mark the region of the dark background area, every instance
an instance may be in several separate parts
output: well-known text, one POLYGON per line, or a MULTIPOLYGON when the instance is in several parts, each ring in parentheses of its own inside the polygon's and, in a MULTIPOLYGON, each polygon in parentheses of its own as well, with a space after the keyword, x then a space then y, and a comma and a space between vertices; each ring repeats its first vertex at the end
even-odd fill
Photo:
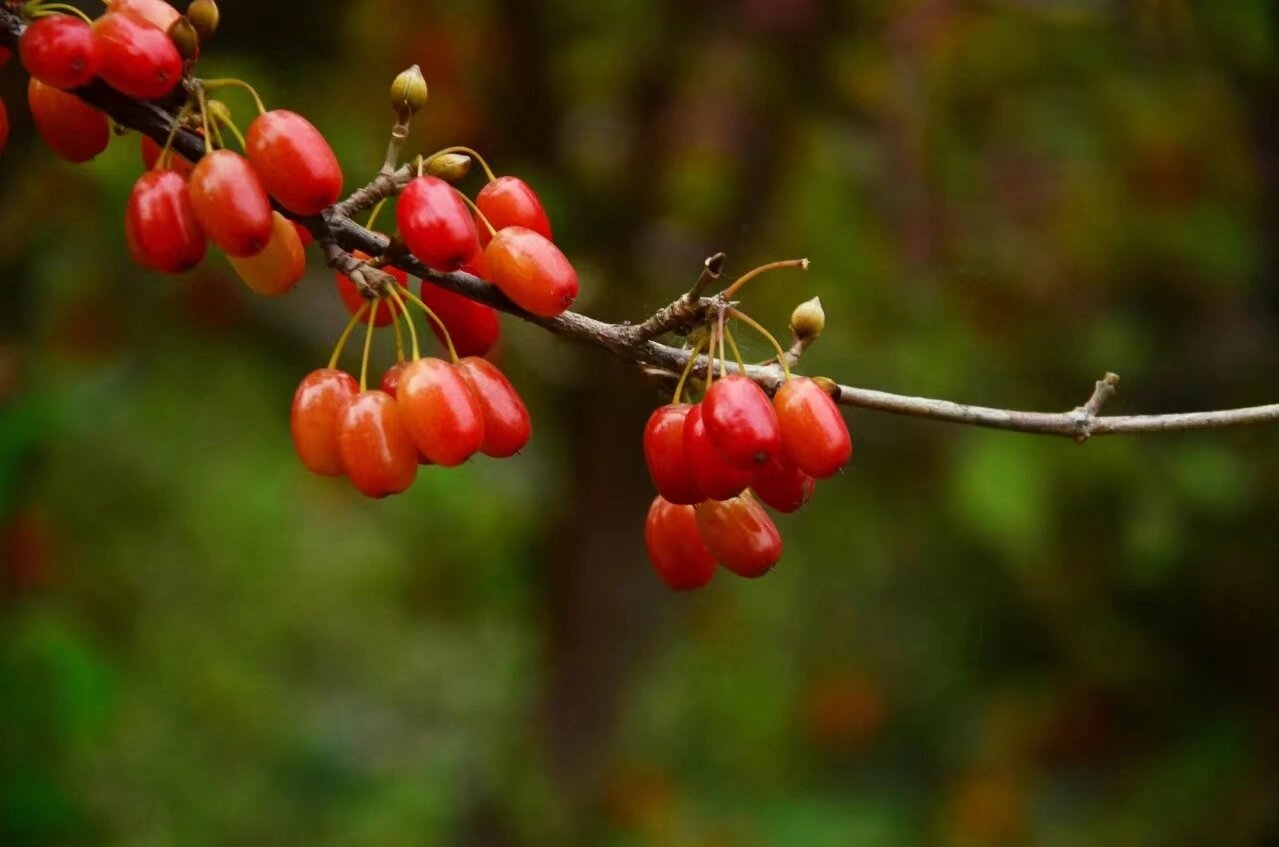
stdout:
MULTIPOLYGON (((1279 449, 1273 429, 1097 439, 1087 445, 851 412, 855 460, 801 515, 779 519, 787 550, 776 572, 754 583, 721 574, 705 592, 675 596, 659 586, 643 555, 643 518, 651 496, 639 436, 660 396, 633 370, 511 320, 498 359, 533 409, 535 440, 520 458, 424 472, 407 495, 377 503, 304 471, 289 444, 288 407, 296 381, 323 361, 347 317, 317 254, 302 285, 280 301, 254 299, 218 257, 178 280, 137 271, 124 250, 122 211, 139 166, 137 137, 120 137, 89 167, 58 163, 33 136, 16 61, 0 77, 14 132, 0 163, 0 837, 4 845, 864 845, 1279 844, 1279 449)), ((275 2, 223 3, 223 28, 201 65, 202 76, 243 76, 274 106, 303 111, 331 138, 353 189, 379 166, 390 121, 385 91, 396 71, 419 62, 432 89, 408 149, 471 144, 537 188, 584 283, 578 309, 608 320, 640 319, 690 286, 706 254, 726 250, 731 274, 773 259, 808 256, 814 268, 753 283, 745 306, 778 333, 795 303, 820 294, 829 326, 801 369, 867 387, 997 406, 1057 410, 1080 404, 1106 369, 1124 376, 1110 413, 1185 411, 1275 402, 1279 375, 1276 168, 1279 164, 1279 13, 1269 0, 878 0, 603 0, 275 2)), ((252 106, 228 94, 242 123, 252 106)))

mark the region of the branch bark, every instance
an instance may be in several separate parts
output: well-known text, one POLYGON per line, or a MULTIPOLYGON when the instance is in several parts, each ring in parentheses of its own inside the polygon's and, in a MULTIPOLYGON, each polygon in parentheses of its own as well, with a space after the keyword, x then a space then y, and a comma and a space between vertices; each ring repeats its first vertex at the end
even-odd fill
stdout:
MULTIPOLYGON (((537 317, 517 307, 491 283, 462 272, 442 274, 424 266, 383 235, 367 230, 351 218, 401 190, 413 176, 407 165, 389 174, 384 172, 318 217, 302 218, 291 215, 314 234, 329 265, 349 275, 367 296, 375 296, 391 280, 388 274, 352 256, 355 251, 389 258, 387 263, 434 284, 537 325, 553 333, 604 350, 615 357, 673 381, 689 361, 690 351, 657 342, 661 336, 687 331, 707 322, 725 302, 720 296, 702 297, 704 287, 718 279, 723 256, 711 257, 695 287, 641 323, 612 324, 570 311, 553 318, 537 317)), ((1020 411, 976 406, 836 384, 831 395, 840 405, 942 422, 1033 434, 1062 436, 1081 443, 1095 436, 1197 430, 1279 423, 1279 403, 1238 409, 1161 415, 1101 416, 1102 407, 1114 394, 1119 377, 1107 373, 1085 405, 1060 413, 1020 411)), ((145 102, 130 99, 97 80, 73 93, 113 118, 118 124, 143 133, 163 144, 169 135, 175 114, 188 91, 180 90, 167 101, 145 102)), ((24 26, 19 15, 7 7, 0 7, 0 44, 15 49, 24 26)), ((174 150, 194 162, 204 154, 204 138, 183 127, 174 135, 174 150)), ((747 366, 743 372, 771 394, 784 379, 779 366, 747 366)), ((708 367, 707 357, 700 355, 694 372, 708 367)), ((740 371, 730 362, 729 371, 740 371)))

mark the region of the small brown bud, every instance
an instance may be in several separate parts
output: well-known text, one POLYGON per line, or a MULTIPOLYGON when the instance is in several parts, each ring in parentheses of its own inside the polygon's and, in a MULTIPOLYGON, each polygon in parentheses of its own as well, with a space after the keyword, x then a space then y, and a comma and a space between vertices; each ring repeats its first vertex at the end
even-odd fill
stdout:
POLYGON ((178 17, 170 26, 167 34, 177 49, 180 56, 185 60, 192 60, 198 58, 201 40, 198 33, 189 19, 185 17, 178 17))
POLYGON ((820 336, 824 329, 825 323, 825 313, 818 296, 796 307, 792 314, 790 324, 792 331, 797 339, 801 341, 810 341, 820 336))
POLYGON ((434 156, 425 163, 425 171, 431 175, 449 182, 461 181, 469 172, 472 162, 471 158, 465 154, 453 153, 444 153, 434 156))
POLYGON ((199 36, 201 43, 208 41, 217 30, 220 19, 220 13, 215 0, 192 0, 187 9, 186 17, 190 22, 199 36))
POLYGON ((389 95, 391 104, 399 121, 405 124, 417 112, 425 106, 429 98, 428 86, 418 66, 415 65, 397 75, 391 86, 389 95))
POLYGON ((815 383, 836 402, 840 399, 841 391, 839 384, 830 378, 822 376, 812 377, 814 383, 815 383))

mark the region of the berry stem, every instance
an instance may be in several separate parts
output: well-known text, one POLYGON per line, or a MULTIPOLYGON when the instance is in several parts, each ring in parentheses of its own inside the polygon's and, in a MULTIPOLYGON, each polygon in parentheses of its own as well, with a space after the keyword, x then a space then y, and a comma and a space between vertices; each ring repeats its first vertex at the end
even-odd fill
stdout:
POLYGON ((254 88, 243 80, 232 78, 223 78, 225 79, 205 80, 199 81, 199 87, 211 91, 229 87, 239 88, 246 91, 251 95, 259 114, 263 114, 267 111, 262 100, 254 88))
POLYGON ((398 290, 399 285, 393 285, 389 290, 390 295, 394 298, 409 329, 411 340, 411 348, 414 362, 420 358, 419 343, 415 325, 405 303, 398 290))
POLYGON ((778 341, 767 329, 744 313, 731 306, 728 311, 731 316, 740 320, 755 330, 769 341, 778 352, 778 361, 783 371, 785 379, 789 380, 791 376, 785 352, 778 341))
POLYGON ((439 155, 449 153, 462 153, 470 156, 479 163, 485 174, 488 182, 495 182, 497 178, 483 156, 473 149, 465 146, 452 146, 438 151, 429 158, 439 155))
POLYGON ((373 230, 374 226, 381 211, 389 198, 384 198, 375 205, 365 226, 366 229, 373 230))
POLYGON ((719 344, 720 372, 721 379, 727 376, 727 358, 725 350, 725 311, 722 306, 718 311, 717 326, 717 336, 719 344))
POLYGON ((484 214, 472 200, 464 193, 457 189, 454 189, 464 201, 474 212, 479 219, 489 231, 491 237, 496 236, 496 230, 484 214))
POLYGON ((746 366, 737 344, 730 330, 726 330, 726 335, 728 343, 732 350, 735 359, 741 372, 745 373, 746 366))
POLYGON ((188 100, 182 107, 174 119, 160 156, 157 160, 157 165, 161 170, 167 167, 172 158, 172 144, 177 132, 185 118, 190 114, 194 107, 193 101, 188 100))
POLYGON ((335 369, 345 346, 356 326, 361 320, 364 315, 365 310, 369 309, 370 304, 366 302, 351 318, 339 338, 328 364, 328 369, 335 369))
MULTIPOLYGON (((224 126, 230 130, 238 142, 242 150, 247 150, 247 145, 244 138, 232 120, 214 111, 214 122, 215 126, 220 125, 224 126)), ((220 146, 226 146, 222 142, 221 134, 218 130, 218 138, 220 146)))
POLYGON ((48 3, 39 5, 30 15, 32 19, 62 13, 68 13, 77 16, 86 23, 91 25, 93 22, 83 11, 78 8, 68 4, 58 3, 48 3))
MULTIPOLYGON (((403 342, 403 334, 399 318, 399 310, 393 305, 388 303, 387 306, 391 309, 392 315, 392 324, 394 332, 397 362, 403 362, 405 358, 405 350, 403 342)), ((402 306, 400 303, 396 297, 396 304, 402 306)))
POLYGON ((672 401, 673 404, 678 404, 681 399, 685 385, 693 369, 705 343, 705 338, 697 342, 693 349, 677 384, 672 401))
POLYGON ((429 306, 416 295, 404 288, 403 294, 421 308, 440 331, 445 341, 452 363, 457 364, 459 360, 448 328, 429 306))
POLYGON ((376 308, 370 308, 366 328, 366 335, 363 352, 360 379, 360 386, 361 392, 365 391, 367 387, 367 374, 376 317, 376 308))
MULTIPOLYGON (((197 84, 196 89, 197 99, 200 111, 202 124, 206 130, 203 138, 204 146, 204 154, 207 155, 211 152, 211 146, 214 141, 214 136, 217 135, 216 127, 212 126, 209 120, 207 102, 204 88, 202 84, 197 84)), ((220 135, 218 140, 220 144, 220 135)))
POLYGON ((786 260, 769 263, 756 268, 748 272, 737 280, 722 292, 721 296, 727 300, 731 300, 736 293, 749 282, 763 274, 775 270, 790 268, 805 270, 809 267, 809 259, 786 260))

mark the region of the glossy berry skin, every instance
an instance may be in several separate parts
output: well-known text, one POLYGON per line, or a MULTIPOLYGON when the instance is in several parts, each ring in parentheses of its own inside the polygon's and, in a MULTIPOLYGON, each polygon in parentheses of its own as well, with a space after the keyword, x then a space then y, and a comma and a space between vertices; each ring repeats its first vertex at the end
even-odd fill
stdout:
POLYGON ((792 513, 797 511, 811 499, 815 489, 815 480, 798 468, 783 450, 775 453, 754 472, 751 488, 759 499, 779 513, 792 513))
POLYGON ((672 404, 656 409, 648 420, 643 437, 643 447, 649 473, 655 487, 662 498, 676 505, 694 505, 703 501, 706 497, 697 484, 693 468, 685 449, 685 427, 687 419, 693 407, 687 404, 672 404))
POLYGON ((194 167, 190 179, 190 191, 196 215, 209 239, 230 256, 244 258, 262 252, 271 241, 275 226, 274 214, 267 193, 247 160, 230 150, 221 149, 204 156, 194 167))
POLYGON ((75 96, 46 85, 33 78, 28 83, 28 103, 36 129, 44 141, 56 155, 70 162, 80 163, 90 161, 107 147, 110 133, 107 117, 75 96))
POLYGON ((129 252, 136 264, 145 269, 154 269, 147 254, 143 249, 140 243, 131 217, 126 211, 124 223, 126 245, 129 252))
POLYGON ((445 272, 457 270, 480 250, 475 223, 464 201, 448 183, 435 177, 427 175, 414 178, 401 194, 396 206, 397 224, 401 236, 410 250, 422 263, 435 270, 445 272))
MULTIPOLYGON (((476 205, 495 230, 500 230, 514 226, 530 229, 549 240, 553 238, 550 222, 539 200, 529 185, 519 178, 508 176, 503 176, 487 184, 476 197, 476 205)), ((481 222, 477 227, 482 245, 486 247, 491 239, 488 229, 481 222)))
POLYGON ((151 24, 163 32, 168 32, 169 28, 181 16, 178 10, 164 0, 111 0, 106 4, 109 11, 116 12, 128 12, 151 24))
POLYGON ((484 424, 484 437, 479 451, 490 457, 503 458, 515 455, 528 443, 532 431, 530 415, 519 395, 505 376, 495 365, 483 358, 472 356, 460 359, 456 367, 467 383, 481 410, 484 424))
POLYGON ((543 236, 525 227, 508 227, 497 232, 485 250, 485 262, 488 278, 517 305, 538 316, 553 317, 565 311, 575 300, 580 288, 576 271, 559 248, 543 236))
POLYGON ((657 496, 649 508, 645 526, 645 543, 650 560, 657 574, 668 587, 680 591, 694 590, 706 586, 713 578, 717 565, 701 536, 696 513, 692 506, 673 504, 657 496))
POLYGON ((207 245, 206 239, 195 218, 191 204, 186 180, 176 171, 148 171, 136 181, 126 208, 128 226, 135 250, 144 258, 143 265, 169 274, 183 273, 203 261, 207 245))
POLYGON ((703 401, 703 417, 710 440, 728 461, 736 467, 752 469, 764 463, 768 457, 781 448, 781 433, 776 414, 769 398, 758 385, 746 377, 738 374, 731 374, 713 383, 703 401))
POLYGON ((359 387, 353 377, 343 371, 325 368, 311 372, 301 382, 295 392, 291 414, 291 433, 296 452, 305 466, 314 473, 326 476, 340 476, 344 472, 339 445, 339 434, 341 418, 350 402, 359 394, 359 387))
MULTIPOLYGON (((369 301, 360 292, 359 287, 346 275, 336 271, 336 285, 338 293, 349 313, 354 315, 369 301)), ((374 326, 379 328, 389 326, 395 318, 397 310, 392 301, 384 298, 373 307, 376 311, 374 326)), ((400 286, 407 286, 407 273, 393 267, 385 267, 384 270, 392 275, 400 286)), ((365 260, 370 258, 367 253, 356 251, 352 254, 358 259, 365 260)))
POLYGON ((762 576, 772 569, 780 559, 782 552, 782 539, 773 521, 758 503, 745 496, 726 501, 708 501, 696 507, 697 521, 708 550, 720 564, 742 577, 755 578, 762 576))
POLYGON ((279 296, 291 290, 305 272, 306 262, 304 249, 296 230, 288 219, 276 211, 273 221, 273 234, 266 248, 251 257, 228 257, 233 268, 250 289, 262 296, 279 296))
POLYGON ((780 426, 785 450, 801 470, 818 479, 829 478, 838 472, 851 458, 852 442, 846 423, 833 399, 814 381, 805 377, 794 377, 786 382, 777 392, 773 400, 780 426))
POLYGON ((31 76, 50 86, 63 90, 76 88, 86 84, 96 76, 98 60, 89 24, 75 16, 58 14, 34 19, 24 32, 19 42, 19 53, 23 66, 31 76))
POLYGON ((260 115, 250 125, 246 136, 247 156, 269 194, 288 210, 299 215, 316 215, 340 198, 343 181, 342 173, 335 154, 319 130, 300 114, 286 110, 273 110, 260 115))
POLYGON ((702 404, 698 404, 689 411, 684 426, 684 452, 692 471, 695 484, 706 500, 725 500, 737 496, 749 485, 752 477, 751 471, 737 468, 727 462, 710 441, 704 425, 702 404))
POLYGON ((380 390, 398 399, 398 387, 404 371, 410 363, 406 361, 401 361, 393 365, 385 372, 380 384, 380 390))
POLYGON ((408 365, 401 375, 397 391, 397 399, 407 428, 419 451, 434 463, 447 468, 459 465, 481 449, 484 442, 484 418, 479 404, 458 368, 440 359, 422 358, 408 365))
POLYGON ((418 465, 418 455, 404 423, 397 401, 382 391, 373 390, 360 393, 349 401, 340 418, 338 441, 343 469, 359 491, 372 498, 379 498, 402 492, 411 486, 416 476, 418 465))
MULTIPOLYGON (((501 326, 496 310, 435 285, 423 282, 420 293, 422 299, 440 319, 448 329, 459 357, 486 355, 495 347, 501 335, 501 326)), ((444 336, 435 322, 427 320, 428 324, 440 342, 444 345, 444 336)))
POLYGON ((93 43, 98 57, 98 75, 111 87, 123 94, 140 99, 156 99, 171 92, 182 78, 182 61, 177 49, 166 33, 133 12, 107 12, 92 24, 93 43))
MULTIPOLYGON (((153 170, 158 166, 162 151, 162 146, 148 136, 142 135, 140 145, 140 156, 146 170, 153 170)), ((191 162, 172 151, 167 164, 168 169, 175 171, 184 176, 189 176, 194 166, 191 162)))

